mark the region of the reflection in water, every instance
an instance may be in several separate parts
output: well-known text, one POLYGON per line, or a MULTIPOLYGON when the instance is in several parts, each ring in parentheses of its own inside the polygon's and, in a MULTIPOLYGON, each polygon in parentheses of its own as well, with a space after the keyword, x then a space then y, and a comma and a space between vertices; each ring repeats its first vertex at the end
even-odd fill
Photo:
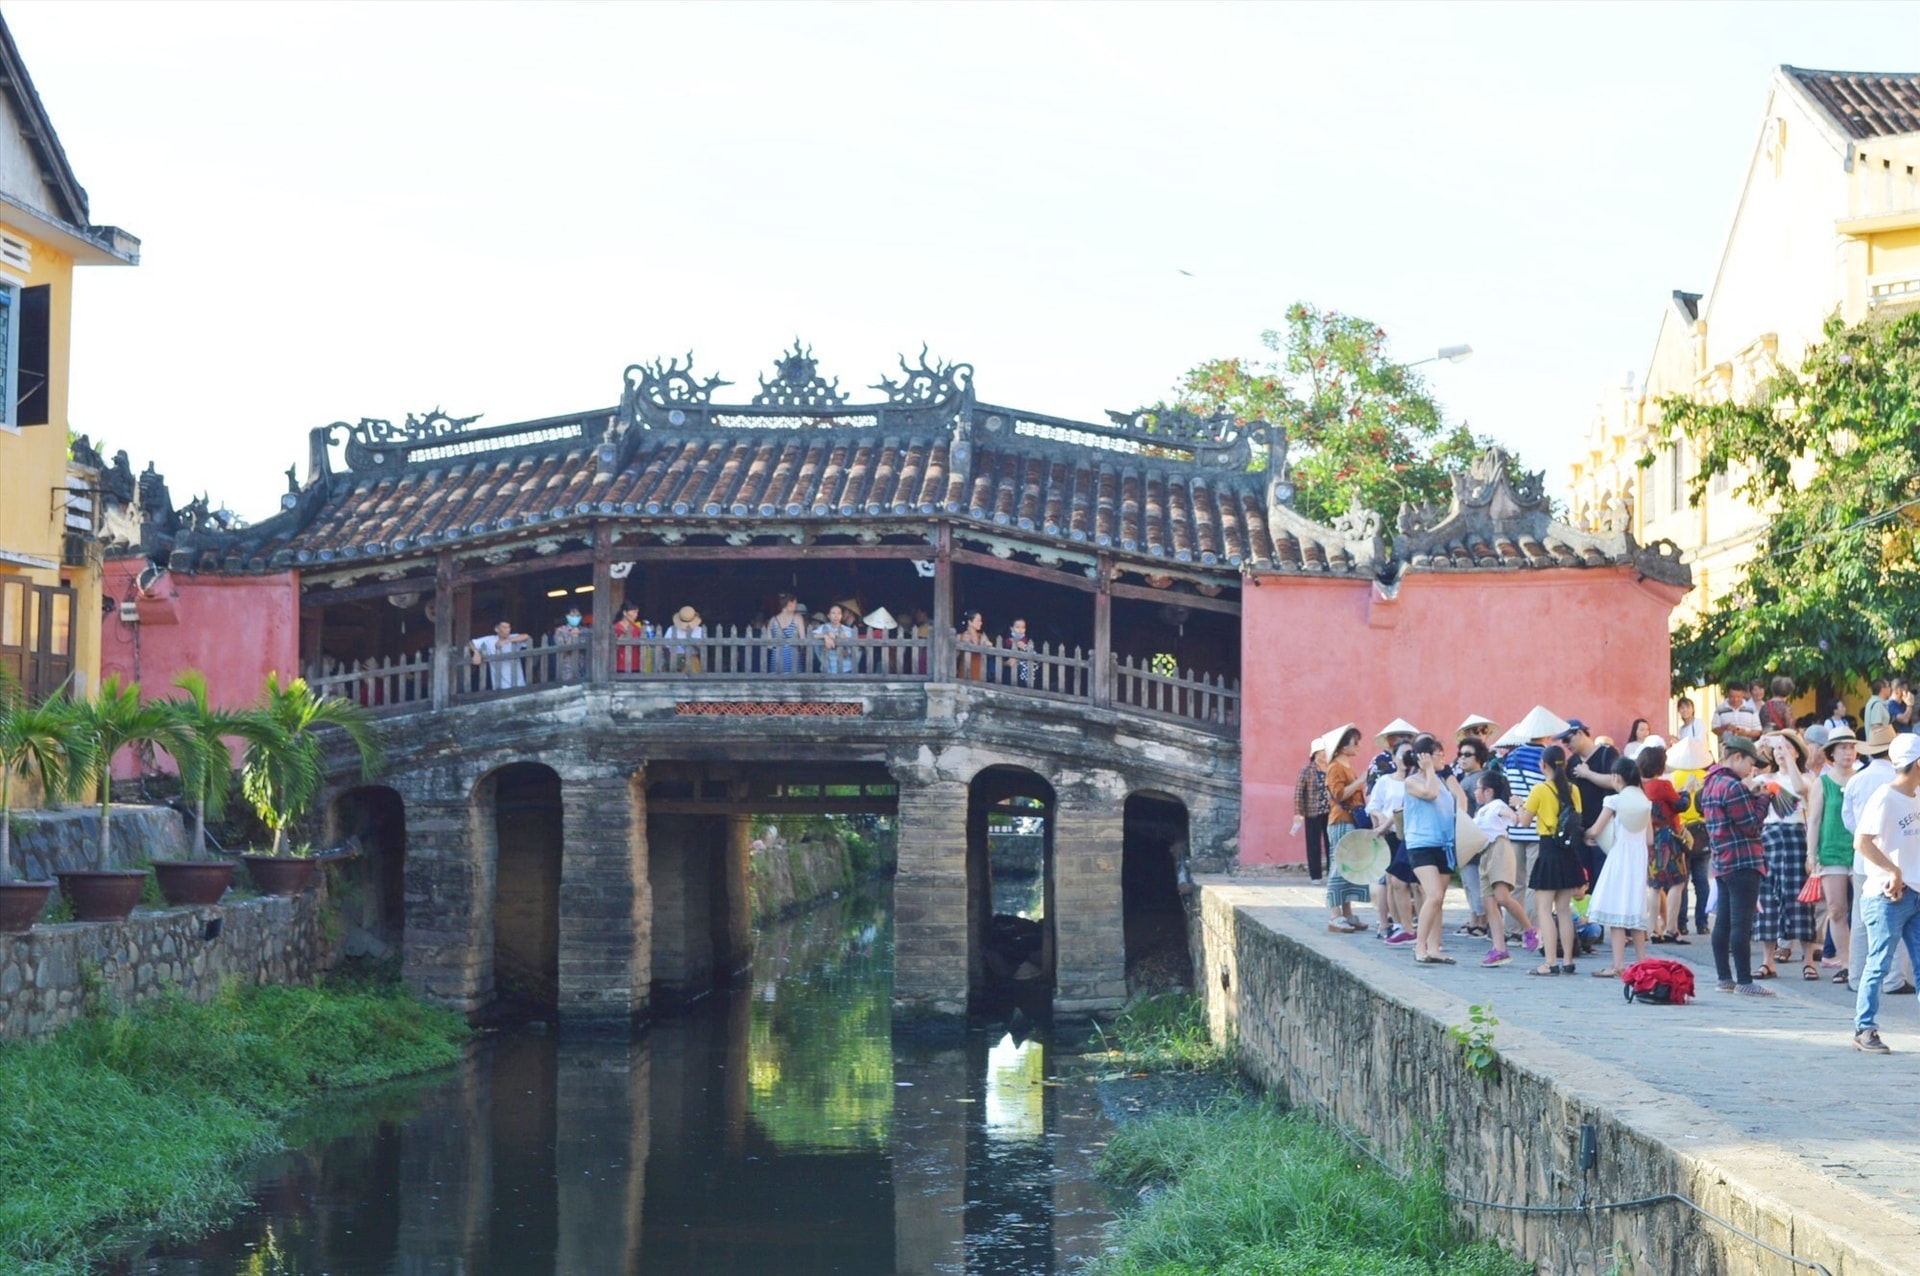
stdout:
POLYGON ((891 1041, 891 915, 886 899, 845 902, 761 934, 750 984, 627 1042, 510 1035, 484 1041, 458 1075, 332 1103, 296 1133, 307 1145, 263 1168, 255 1207, 227 1229, 190 1244, 129 1255, 118 1271, 175 1276, 238 1272, 293 1276, 498 1276, 693 1273, 1048 1273, 1067 1270, 1095 1252, 1109 1211, 1086 1166, 1104 1129, 1091 1086, 1048 1084, 1046 1047, 977 1033, 943 1042, 891 1041))

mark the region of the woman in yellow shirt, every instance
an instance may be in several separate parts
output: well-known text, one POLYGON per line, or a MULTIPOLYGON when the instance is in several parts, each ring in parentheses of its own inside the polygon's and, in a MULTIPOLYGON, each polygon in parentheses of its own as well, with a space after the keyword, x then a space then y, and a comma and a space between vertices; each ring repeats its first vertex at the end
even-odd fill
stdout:
POLYGON ((1546 781, 1535 786, 1514 823, 1537 826, 1540 836, 1539 851, 1532 868, 1529 884, 1536 894, 1535 924, 1540 936, 1543 965, 1528 973, 1540 976, 1575 974, 1573 901, 1587 886, 1575 840, 1569 835, 1580 831, 1581 798, 1568 776, 1568 754, 1564 747, 1552 744, 1541 752, 1540 767, 1546 781), (1564 964, 1557 959, 1561 951, 1567 956, 1564 964))

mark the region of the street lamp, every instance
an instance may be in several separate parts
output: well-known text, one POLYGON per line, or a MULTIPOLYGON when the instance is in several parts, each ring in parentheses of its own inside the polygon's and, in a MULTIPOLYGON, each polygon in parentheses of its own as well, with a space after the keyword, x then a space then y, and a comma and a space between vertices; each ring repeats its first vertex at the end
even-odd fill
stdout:
POLYGON ((1411 368, 1438 361, 1446 361, 1452 363, 1461 363, 1472 355, 1473 349, 1468 343, 1441 347, 1433 356, 1401 365, 1405 368, 1411 368))

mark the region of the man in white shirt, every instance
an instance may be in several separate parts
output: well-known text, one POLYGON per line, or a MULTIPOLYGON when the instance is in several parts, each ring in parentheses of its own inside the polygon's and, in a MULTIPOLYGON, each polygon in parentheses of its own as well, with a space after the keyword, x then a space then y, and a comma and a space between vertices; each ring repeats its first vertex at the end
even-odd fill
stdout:
MULTIPOLYGON (((1896 737, 1890 728, 1883 725, 1870 731, 1857 750, 1867 761, 1844 785, 1842 812, 1843 823, 1849 833, 1858 835, 1864 810, 1874 794, 1892 782, 1897 772, 1887 759, 1888 748, 1896 737)), ((1851 920, 1854 935, 1865 935, 1861 928, 1866 862, 1864 856, 1856 849, 1852 871, 1852 897, 1851 920)), ((1896 955, 1895 973, 1883 991, 1891 993, 1910 991, 1915 984, 1911 961, 1903 955, 1896 955)), ((1851 946, 1849 957, 1849 987, 1858 991, 1869 948, 1864 941, 1856 941, 1851 946)))
POLYGON ((1751 740, 1756 739, 1763 733, 1757 707, 1748 702, 1746 689, 1738 686, 1728 687, 1725 701, 1715 709, 1711 729, 1722 744, 1722 752, 1724 757, 1724 741, 1730 734, 1751 740))
POLYGON ((486 666, 491 688, 495 690, 517 689, 528 685, 524 661, 512 655, 525 649, 532 643, 529 635, 515 632, 509 622, 503 619, 497 623, 493 633, 472 640, 472 665, 476 668, 486 666))
POLYGON ((1905 873, 1920 870, 1920 737, 1911 734, 1896 736, 1889 751, 1895 779, 1872 793, 1860 815, 1855 837, 1856 854, 1867 864, 1862 910, 1868 955, 1858 991, 1853 1045, 1860 1051, 1878 1054, 1891 1053, 1878 1034, 1877 1019, 1882 988, 1893 965, 1896 947, 1903 944, 1911 960, 1920 961, 1920 896, 1906 888, 1905 873))

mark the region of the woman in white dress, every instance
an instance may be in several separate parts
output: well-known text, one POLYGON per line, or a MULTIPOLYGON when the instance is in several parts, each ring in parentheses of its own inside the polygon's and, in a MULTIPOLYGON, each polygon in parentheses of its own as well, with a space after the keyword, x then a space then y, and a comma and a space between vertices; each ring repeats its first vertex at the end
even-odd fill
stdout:
POLYGON ((1637 961, 1645 959, 1647 938, 1646 893, 1653 805, 1641 788, 1636 764, 1623 758, 1616 763, 1612 773, 1621 782, 1622 790, 1603 799, 1603 811, 1586 835, 1588 842, 1607 846, 1606 860, 1594 886, 1586 920, 1607 927, 1612 950, 1611 966, 1595 973, 1595 977, 1618 977, 1626 967, 1625 955, 1628 937, 1633 941, 1637 961), (1601 840, 1610 833, 1610 845, 1601 840))

